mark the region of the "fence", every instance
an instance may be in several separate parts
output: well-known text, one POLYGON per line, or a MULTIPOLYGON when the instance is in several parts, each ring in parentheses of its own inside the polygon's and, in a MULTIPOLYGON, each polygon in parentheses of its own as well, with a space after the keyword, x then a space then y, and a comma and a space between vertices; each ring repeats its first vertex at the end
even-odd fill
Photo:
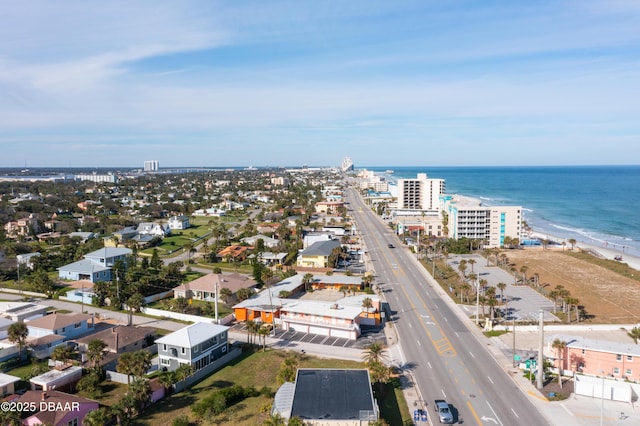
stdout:
MULTIPOLYGON (((153 308, 144 307, 140 310, 145 314, 162 318, 167 318, 190 322, 196 323, 199 322, 203 322, 215 324, 216 323, 214 318, 200 316, 187 314, 153 308)), ((234 316, 231 314, 219 319, 219 324, 226 325, 230 323, 234 320, 234 316)))

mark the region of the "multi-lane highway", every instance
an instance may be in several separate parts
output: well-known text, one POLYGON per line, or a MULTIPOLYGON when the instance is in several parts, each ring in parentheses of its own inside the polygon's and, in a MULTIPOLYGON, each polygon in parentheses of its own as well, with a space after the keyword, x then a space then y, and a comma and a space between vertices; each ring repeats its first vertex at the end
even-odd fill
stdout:
POLYGON ((375 270, 376 282, 382 289, 394 313, 393 318, 404 358, 402 367, 410 372, 432 414, 433 399, 446 399, 454 408, 456 423, 486 425, 541 425, 549 423, 484 347, 488 343, 482 336, 476 337, 467 326, 474 326, 447 297, 424 268, 420 266, 411 253, 402 246, 392 230, 368 208, 355 190, 349 189, 346 193, 346 200, 362 237, 367 254, 368 268, 375 270), (394 244, 397 248, 389 248, 388 244, 394 244))

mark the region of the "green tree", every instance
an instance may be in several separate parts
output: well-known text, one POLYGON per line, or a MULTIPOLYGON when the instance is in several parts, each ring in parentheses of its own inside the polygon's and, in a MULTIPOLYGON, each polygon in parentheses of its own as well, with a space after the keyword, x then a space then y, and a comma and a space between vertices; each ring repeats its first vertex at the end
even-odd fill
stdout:
POLYGON ((302 284, 304 285, 305 291, 309 291, 310 290, 310 286, 314 279, 314 275, 310 273, 305 273, 305 274, 302 279, 302 284))
POLYGON ((158 376, 158 382, 164 386, 165 390, 166 391, 171 390, 173 386, 178 380, 176 373, 173 371, 162 371, 158 376))
POLYGON ((102 426, 108 423, 110 417, 107 408, 102 407, 95 410, 89 411, 85 416, 82 422, 82 426, 102 426))
POLYGON ((552 343, 552 347, 556 350, 558 362, 558 382, 561 389, 562 387, 562 356, 567 344, 566 342, 558 338, 556 338, 552 343))
POLYGON ((51 359, 64 363, 65 363, 75 355, 75 351, 72 347, 62 344, 57 346, 52 350, 51 359))
POLYGON ((17 322, 10 325, 8 331, 8 337, 9 341, 18 345, 19 349, 19 359, 22 359, 22 350, 25 345, 26 339, 29 333, 29 331, 25 323, 21 322, 17 322))
POLYGON ((290 355, 283 361, 278 372, 277 377, 277 382, 279 386, 286 382, 294 382, 296 377, 299 360, 296 355, 290 355))
POLYGON ((139 293, 135 293, 128 298, 126 303, 128 307, 128 321, 129 325, 133 325, 133 312, 140 312, 141 309, 146 303, 143 296, 139 293))
POLYGON ((96 398, 101 396, 101 390, 100 385, 101 379, 98 373, 94 369, 90 373, 84 376, 78 381, 77 385, 77 389, 82 392, 86 393, 91 398, 96 398))
POLYGON ((640 328, 638 327, 634 327, 626 334, 631 338, 632 338, 635 344, 638 344, 638 340, 640 339, 640 328))
POLYGON ((136 378, 130 385, 128 393, 131 393, 136 402, 139 407, 139 412, 142 412, 146 406, 150 401, 152 392, 150 387, 149 380, 140 378, 136 378))
POLYGON ((150 368, 152 363, 152 357, 151 353, 146 350, 141 349, 133 352, 133 362, 132 373, 138 378, 142 378, 150 368))
POLYGON ((362 301, 362 306, 364 309, 367 315, 367 319, 369 316, 369 311, 372 307, 373 309, 373 302, 371 298, 367 297, 365 297, 362 301))
POLYGON ((181 364, 175 371, 176 377, 177 377, 179 381, 184 381, 194 373, 193 368, 191 364, 181 364))
POLYGON ((162 265, 162 261, 159 256, 158 250, 154 247, 152 254, 151 260, 150 263, 150 267, 157 270, 161 269, 162 265))
POLYGON ((105 349, 107 348, 107 344, 103 341, 99 339, 93 339, 88 343, 87 347, 86 356, 88 361, 92 364, 92 368, 97 371, 100 369, 100 363, 105 355, 105 349))
POLYGON ((362 357, 365 364, 379 363, 386 359, 385 349, 378 342, 374 342, 367 347, 362 357))
POLYGON ((135 367, 134 365, 136 361, 134 358, 134 352, 125 352, 118 358, 118 362, 116 366, 116 371, 123 374, 126 374, 128 379, 128 386, 131 382, 130 379, 130 375, 134 375, 133 371, 135 367))

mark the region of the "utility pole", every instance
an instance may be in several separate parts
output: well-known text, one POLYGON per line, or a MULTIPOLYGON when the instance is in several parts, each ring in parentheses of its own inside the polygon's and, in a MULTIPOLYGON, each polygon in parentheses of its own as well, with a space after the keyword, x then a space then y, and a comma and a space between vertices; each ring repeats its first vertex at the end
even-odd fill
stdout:
POLYGON ((515 316, 514 314, 513 321, 513 367, 516 367, 517 363, 516 358, 516 325, 515 316))
POLYGON ((543 348, 544 350, 544 311, 540 309, 540 317, 539 321, 540 335, 539 349, 538 358, 538 367, 537 388, 542 390, 543 386, 544 364, 543 348))
POLYGON ((479 283, 476 283, 476 320, 475 322, 477 326, 479 323, 479 283))

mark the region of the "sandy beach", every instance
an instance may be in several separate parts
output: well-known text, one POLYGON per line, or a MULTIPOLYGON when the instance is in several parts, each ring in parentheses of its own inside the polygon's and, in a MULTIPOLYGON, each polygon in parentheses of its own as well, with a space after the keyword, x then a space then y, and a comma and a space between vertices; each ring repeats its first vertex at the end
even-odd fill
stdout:
MULTIPOLYGON (((586 251, 592 251, 597 253, 604 258, 614 260, 618 256, 622 256, 622 263, 626 263, 630 267, 636 270, 640 271, 640 257, 630 255, 622 250, 615 249, 608 246, 586 243, 578 240, 574 246, 586 251)), ((529 238, 538 239, 544 239, 553 241, 559 244, 566 243, 566 248, 572 247, 567 238, 560 237, 542 233, 532 232, 529 238)))

